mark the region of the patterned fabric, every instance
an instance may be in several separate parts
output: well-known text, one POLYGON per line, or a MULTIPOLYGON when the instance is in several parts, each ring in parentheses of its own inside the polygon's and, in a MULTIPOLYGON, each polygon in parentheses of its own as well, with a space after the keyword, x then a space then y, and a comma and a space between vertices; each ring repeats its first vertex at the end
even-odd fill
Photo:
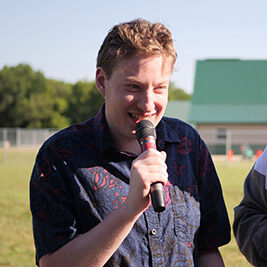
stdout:
POLYGON ((233 228, 237 243, 241 251, 245 256, 249 262, 256 266, 267 266, 267 186, 267 146, 262 155, 256 160, 255 164, 245 180, 244 189, 244 197, 240 204, 234 209, 235 213, 233 228))
MULTIPOLYGON (((105 119, 103 106, 95 117, 83 123, 68 128, 59 132, 48 140, 39 151, 33 171, 30 184, 30 197, 37 263, 42 256, 57 249, 79 235, 88 231, 100 222, 114 209, 118 208, 126 199, 128 194, 131 165, 136 156, 118 151, 111 140, 105 119)), ((165 188, 166 209, 161 213, 154 212, 152 207, 146 210, 138 220, 129 234, 105 266, 193 266, 198 252, 204 250, 215 248, 230 242, 230 227, 219 181, 212 161, 206 146, 195 130, 185 123, 181 121, 164 117, 156 128, 157 136, 157 149, 166 151, 169 180, 165 188)))

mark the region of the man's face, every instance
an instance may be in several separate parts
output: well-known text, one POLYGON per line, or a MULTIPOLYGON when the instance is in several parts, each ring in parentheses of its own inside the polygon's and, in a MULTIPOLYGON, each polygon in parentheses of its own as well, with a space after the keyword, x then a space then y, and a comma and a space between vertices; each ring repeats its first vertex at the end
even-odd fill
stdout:
MULTIPOLYGON (((166 108, 168 100, 168 90, 169 80, 172 70, 172 65, 167 59, 164 61, 163 57, 159 55, 148 57, 140 56, 136 56, 120 62, 111 75, 110 79, 103 78, 103 87, 101 91, 105 98, 105 111, 106 119, 110 129, 112 137, 117 145, 127 146, 128 142, 136 141, 135 131, 136 125, 140 120, 147 119, 151 121, 156 126, 162 118, 166 108)), ((102 69, 97 72, 101 75, 102 69)))

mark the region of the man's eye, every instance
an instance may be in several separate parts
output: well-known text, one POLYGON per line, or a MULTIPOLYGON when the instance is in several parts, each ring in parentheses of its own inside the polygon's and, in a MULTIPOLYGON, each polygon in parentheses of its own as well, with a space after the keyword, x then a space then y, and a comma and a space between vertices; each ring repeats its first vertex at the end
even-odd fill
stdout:
POLYGON ((127 86, 131 89, 140 89, 140 86, 136 84, 130 84, 127 86))
POLYGON ((167 89, 167 87, 165 86, 160 86, 158 87, 157 88, 156 86, 155 91, 166 91, 167 89))

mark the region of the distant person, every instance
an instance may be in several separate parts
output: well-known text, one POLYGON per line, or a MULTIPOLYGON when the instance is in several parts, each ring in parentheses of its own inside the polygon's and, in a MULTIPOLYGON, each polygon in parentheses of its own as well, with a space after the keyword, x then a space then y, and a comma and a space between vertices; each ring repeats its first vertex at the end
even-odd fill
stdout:
POLYGON ((267 146, 263 153, 256 161, 252 169, 245 180, 244 187, 244 197, 240 204, 235 209, 235 214, 233 227, 236 240, 241 252, 242 252, 250 263, 256 266, 267 266, 267 146))
POLYGON ((254 153, 252 149, 249 145, 243 145, 240 147, 240 151, 242 155, 243 159, 247 159, 251 160, 254 155, 254 153))
POLYGON ((96 75, 96 84, 98 89, 105 98, 105 102, 96 116, 82 123, 74 125, 57 133, 44 144, 38 153, 30 184, 30 197, 36 253, 36 263, 42 266, 193 266, 224 266, 218 247, 228 243, 230 239, 230 226, 220 184, 210 155, 206 146, 196 131, 184 122, 174 119, 163 117, 168 101, 168 88, 170 78, 176 58, 171 32, 163 25, 140 19, 114 26, 106 37, 98 53, 96 75), (149 149, 142 152, 136 136, 136 124, 144 120, 149 120, 156 129, 156 149, 149 149), (165 210, 159 213, 155 212, 150 204, 150 188, 156 181, 164 184, 165 210))

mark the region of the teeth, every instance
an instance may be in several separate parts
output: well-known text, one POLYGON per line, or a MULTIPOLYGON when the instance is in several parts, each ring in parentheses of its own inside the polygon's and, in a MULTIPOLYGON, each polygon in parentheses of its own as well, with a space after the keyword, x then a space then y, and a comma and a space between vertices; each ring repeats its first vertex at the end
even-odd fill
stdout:
POLYGON ((145 116, 139 116, 132 114, 130 114, 135 121, 148 120, 150 120, 152 116, 153 115, 145 116))

